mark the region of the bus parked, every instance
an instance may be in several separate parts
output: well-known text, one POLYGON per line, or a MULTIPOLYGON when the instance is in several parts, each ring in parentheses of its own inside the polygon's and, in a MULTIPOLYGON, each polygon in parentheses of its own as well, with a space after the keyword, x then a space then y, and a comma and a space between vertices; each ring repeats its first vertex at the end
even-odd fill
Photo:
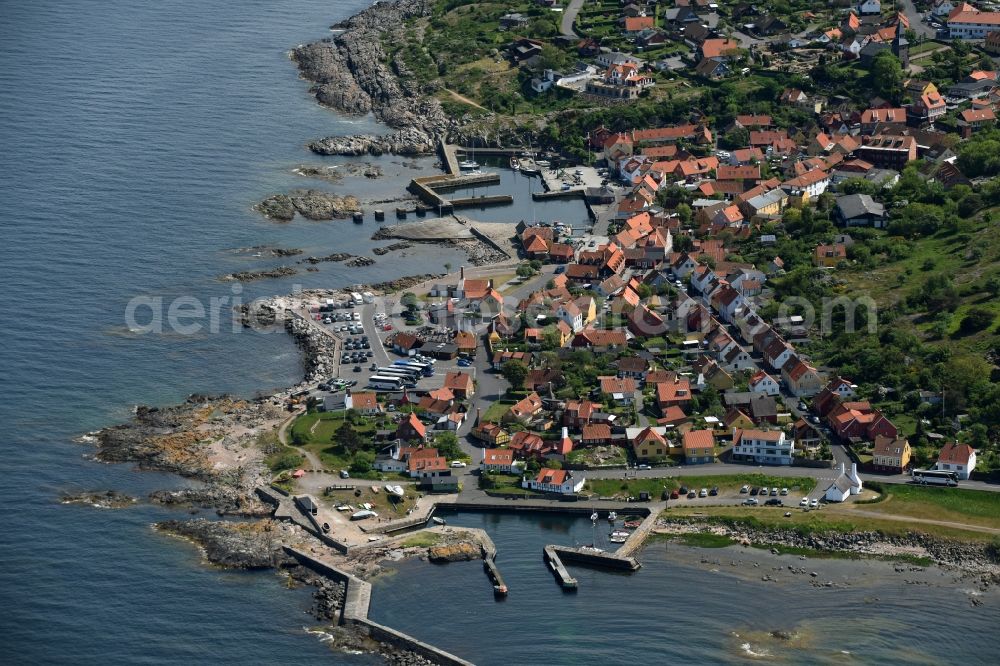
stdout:
POLYGON ((956 471, 936 470, 926 470, 914 469, 911 474, 914 483, 926 485, 942 485, 950 487, 958 487, 958 475, 956 471))

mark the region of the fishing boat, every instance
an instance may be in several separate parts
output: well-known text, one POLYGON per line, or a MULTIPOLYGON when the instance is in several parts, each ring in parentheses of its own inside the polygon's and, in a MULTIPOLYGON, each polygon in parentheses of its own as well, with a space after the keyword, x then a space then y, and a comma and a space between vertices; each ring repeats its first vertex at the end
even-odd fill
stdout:
POLYGON ((614 523, 617 519, 617 513, 613 511, 609 513, 608 517, 608 521, 614 523))
POLYGON ((432 520, 435 524, 440 525, 445 525, 446 521, 442 518, 436 517, 432 517, 432 520))
POLYGON ((628 532, 621 530, 614 530, 609 537, 609 541, 613 543, 625 543, 630 535, 628 532))
POLYGON ((523 174, 531 176, 532 175, 541 175, 541 170, 536 164, 532 162, 527 163, 522 165, 520 171, 523 174))
POLYGON ((624 527, 629 529, 633 529, 637 528, 641 526, 642 521, 638 520, 629 520, 624 522, 624 527))
POLYGON ((379 516, 376 512, 366 509, 355 512, 351 515, 350 519, 353 521, 362 520, 379 516))

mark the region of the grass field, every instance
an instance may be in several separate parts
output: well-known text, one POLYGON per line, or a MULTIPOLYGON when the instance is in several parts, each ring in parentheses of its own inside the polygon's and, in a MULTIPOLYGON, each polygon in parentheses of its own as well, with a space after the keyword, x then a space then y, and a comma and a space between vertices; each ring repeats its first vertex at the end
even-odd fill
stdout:
POLYGON ((442 535, 434 532, 428 532, 424 531, 413 535, 401 542, 400 546, 405 548, 416 547, 427 548, 433 546, 440 542, 442 535))
MULTIPOLYGON (((875 518, 865 515, 851 515, 849 508, 828 506, 817 511, 791 511, 791 516, 783 517, 788 508, 780 508, 731 506, 727 507, 675 507, 666 509, 662 515, 666 517, 696 516, 702 519, 727 524, 734 523, 757 527, 772 527, 793 528, 803 534, 844 533, 864 531, 880 531, 887 534, 904 534, 916 531, 944 538, 968 541, 992 541, 996 536, 988 533, 952 527, 875 518)), ((867 509, 874 505, 860 505, 867 509)))
POLYGON ((373 510, 377 512, 380 518, 396 519, 406 517, 406 511, 414 506, 420 494, 411 486, 402 486, 405 491, 405 497, 400 501, 392 501, 382 487, 378 493, 373 492, 370 487, 362 487, 352 490, 338 490, 326 493, 323 498, 333 505, 344 504, 355 506, 366 503, 373 505, 373 510))
POLYGON ((858 509, 886 514, 975 525, 1000 529, 1000 493, 987 492, 957 488, 946 488, 903 485, 887 485, 887 495, 884 501, 873 504, 859 505, 858 509))
POLYGON ((612 497, 618 495, 628 495, 637 496, 641 492, 646 492, 658 500, 664 489, 672 490, 683 485, 692 488, 710 488, 716 486, 723 490, 738 489, 741 485, 783 487, 809 493, 815 486, 815 480, 807 477, 795 478, 771 476, 753 473, 731 475, 706 475, 660 478, 645 478, 622 480, 614 479, 588 480, 587 488, 602 497, 612 497))

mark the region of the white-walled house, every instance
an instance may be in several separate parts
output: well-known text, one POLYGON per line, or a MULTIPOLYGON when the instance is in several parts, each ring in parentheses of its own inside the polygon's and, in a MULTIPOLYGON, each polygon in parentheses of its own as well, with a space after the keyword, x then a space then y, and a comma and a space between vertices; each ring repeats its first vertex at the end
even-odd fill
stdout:
POLYGON ((852 463, 850 473, 846 472, 844 464, 841 463, 839 476, 834 481, 826 490, 824 496, 824 500, 832 502, 843 502, 851 495, 858 495, 864 485, 857 472, 857 467, 855 463, 852 463))
POLYGON ((752 378, 749 383, 749 388, 751 392, 755 392, 762 393, 773 396, 780 394, 780 385, 776 380, 765 372, 761 371, 752 378))
POLYGON ((951 442, 942 447, 935 469, 940 470, 957 472, 960 480, 968 480, 976 465, 976 452, 970 445, 951 442))
POLYGON ((542 468, 534 479, 522 479, 522 488, 545 492, 564 494, 571 494, 581 491, 585 483, 585 478, 575 479, 569 470, 558 470, 542 468))
POLYGON ((732 455, 734 459, 758 464, 779 465, 791 465, 794 454, 794 440, 786 437, 785 432, 778 430, 749 430, 734 429, 732 455))

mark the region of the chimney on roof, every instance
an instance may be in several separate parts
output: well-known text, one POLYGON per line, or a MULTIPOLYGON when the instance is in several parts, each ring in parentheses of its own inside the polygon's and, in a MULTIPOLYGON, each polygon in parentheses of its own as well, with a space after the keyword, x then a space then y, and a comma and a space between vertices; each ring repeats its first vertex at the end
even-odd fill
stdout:
POLYGON ((464 280, 465 278, 465 267, 464 265, 460 267, 460 279, 464 280))
POLYGON ((474 425, 476 427, 480 426, 481 412, 481 408, 477 407, 476 414, 476 419, 474 425))

